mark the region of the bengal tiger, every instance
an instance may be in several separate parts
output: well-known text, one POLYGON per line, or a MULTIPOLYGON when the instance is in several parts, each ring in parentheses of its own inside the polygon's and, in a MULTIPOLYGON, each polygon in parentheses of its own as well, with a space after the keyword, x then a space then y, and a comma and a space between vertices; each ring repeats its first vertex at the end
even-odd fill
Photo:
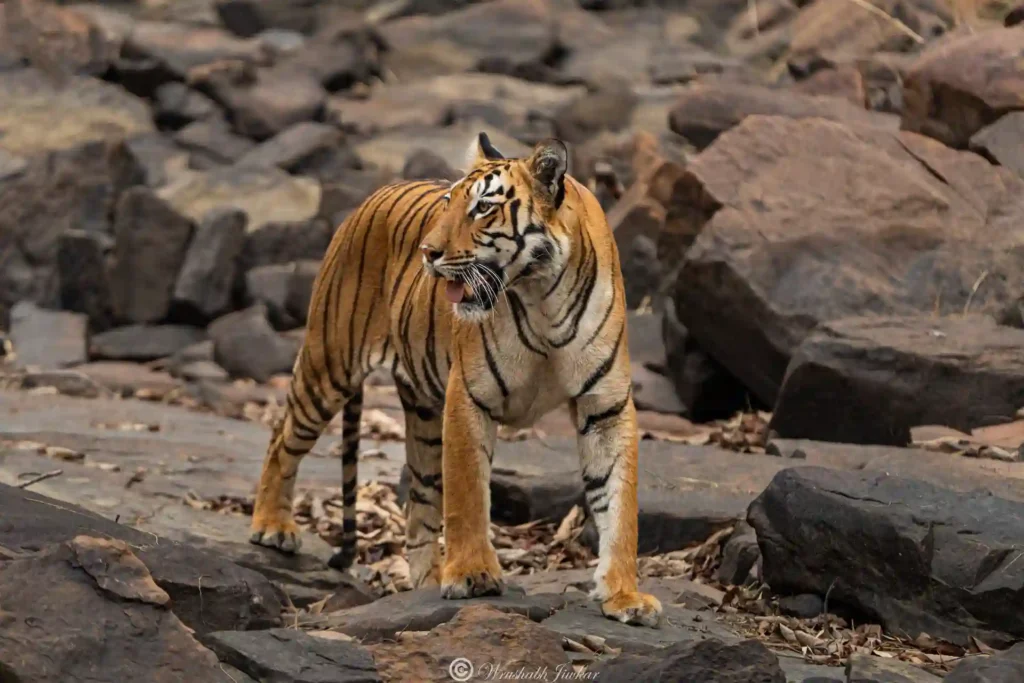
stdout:
POLYGON ((663 609, 656 597, 637 591, 637 475, 638 433, 631 389, 623 281, 615 241, 596 197, 567 173, 568 150, 560 140, 544 140, 525 158, 503 158, 483 132, 471 144, 468 174, 455 182, 405 181, 378 189, 342 223, 329 246, 314 285, 304 344, 295 363, 284 416, 275 426, 263 465, 251 526, 251 542, 295 553, 300 536, 290 510, 299 463, 334 416, 342 412, 343 541, 329 565, 344 570, 355 560, 357 457, 364 378, 377 366, 391 369, 405 415, 407 463, 412 478, 408 496, 406 549, 413 586, 439 585, 444 598, 455 599, 503 593, 502 570, 489 538, 490 476, 498 423, 521 428, 566 402, 576 426, 585 496, 599 532, 599 557, 591 597, 601 601, 602 614, 622 622, 654 626, 663 609), (442 510, 446 549, 441 558, 442 510))

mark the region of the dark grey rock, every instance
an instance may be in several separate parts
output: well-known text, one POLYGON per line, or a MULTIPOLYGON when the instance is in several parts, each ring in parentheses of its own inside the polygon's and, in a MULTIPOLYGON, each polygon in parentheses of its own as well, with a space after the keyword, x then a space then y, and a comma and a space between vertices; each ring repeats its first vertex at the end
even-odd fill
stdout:
POLYGON ((219 112, 217 105, 210 99, 201 93, 192 89, 180 82, 169 82, 157 88, 154 93, 154 117, 157 125, 163 128, 179 129, 193 122, 216 116, 219 112))
POLYGON ((572 144, 580 144, 604 130, 617 131, 629 125, 633 111, 638 103, 638 99, 631 86, 626 82, 613 79, 561 108, 554 115, 555 129, 558 137, 572 144))
POLYGON ((233 164, 255 148, 255 143, 243 136, 235 133, 224 119, 219 117, 210 117, 190 124, 175 133, 175 139, 182 148, 199 155, 201 159, 217 164, 233 164))
POLYGON ((142 362, 170 356, 184 348, 202 341, 207 337, 204 329, 183 325, 130 325, 109 330, 93 336, 89 346, 91 360, 130 360, 142 362))
MULTIPOLYGON (((231 629, 258 629, 278 625, 281 605, 273 586, 259 573, 236 565, 215 553, 175 542, 116 523, 77 506, 0 484, 0 545, 15 551, 30 552, 70 540, 81 534, 121 540, 129 543, 133 553, 148 567, 154 581, 171 596, 170 607, 181 620, 200 635, 211 631, 231 629)), ((59 629, 51 633, 55 639, 63 637, 68 633, 59 629)), ((5 609, 11 609, 5 598, 5 609)))
POLYGON ((1018 644, 1005 651, 989 657, 969 657, 962 660, 944 680, 947 683, 1017 683, 1024 679, 1024 645, 1018 644))
POLYGON ((260 141, 274 137, 295 124, 322 118, 327 93, 316 79, 304 71, 287 66, 281 66, 257 72, 254 82, 236 83, 217 78, 206 85, 212 96, 224 107, 235 132, 245 137, 260 141))
POLYGON ((938 318, 924 315, 913 317, 870 317, 845 319, 824 323, 798 347, 788 368, 769 427, 780 436, 835 442, 903 446, 911 443, 910 429, 918 425, 946 425, 965 432, 990 424, 1009 421, 1024 402, 1024 331, 996 324, 987 315, 938 318))
POLYGON ((641 365, 657 373, 664 373, 666 365, 666 350, 662 336, 663 319, 661 313, 639 313, 634 311, 627 314, 627 325, 630 360, 631 365, 641 365))
POLYGON ((135 186, 124 193, 118 204, 114 228, 115 238, 115 262, 111 277, 114 308, 118 319, 128 322, 149 323, 162 320, 169 312, 173 290, 193 232, 192 222, 146 188, 135 186))
POLYGON ((687 408, 681 401, 676 393, 672 382, 666 377, 641 365, 631 366, 631 377, 634 403, 638 410, 646 410, 669 414, 683 415, 687 413, 687 408))
POLYGON ((266 307, 269 321, 276 329, 285 330, 297 327, 300 323, 290 315, 287 305, 290 285, 296 267, 294 263, 262 266, 248 270, 245 276, 245 288, 247 305, 259 303, 266 307))
POLYGON ((274 629, 262 631, 226 631, 207 634, 202 641, 215 652, 220 660, 228 663, 258 680, 271 680, 277 683, 377 683, 381 680, 370 652, 357 643, 318 638, 295 629, 274 629))
POLYGON ((915 637, 922 632, 966 646, 971 635, 998 647, 1024 635, 1024 620, 1013 606, 1024 592, 1024 569, 1016 561, 1024 531, 1024 503, 1000 499, 986 492, 960 493, 915 480, 867 472, 841 472, 811 466, 780 471, 762 494, 751 504, 747 519, 756 530, 763 559, 763 579, 779 594, 813 593, 830 596, 830 604, 845 605, 881 621, 887 632, 915 637))
POLYGON ((174 305, 182 317, 208 320, 226 311, 231 303, 231 297, 241 254, 246 238, 247 214, 243 211, 231 208, 211 210, 197 227, 176 282, 173 297, 174 305))
POLYGON ((871 655, 859 654, 852 654, 848 660, 846 667, 847 683, 940 683, 943 679, 911 664, 893 659, 885 659, 871 655))
POLYGON ((728 585, 742 585, 747 582, 760 557, 755 530, 744 520, 737 523, 733 532, 723 546, 721 559, 717 575, 719 581, 728 585))
POLYGON ((21 378, 21 388, 30 389, 41 387, 53 387, 63 395, 87 398, 94 398, 105 393, 105 389, 93 379, 82 373, 72 370, 42 370, 26 372, 21 378))
POLYGON ((291 372, 298 349, 296 345, 284 339, 274 331, 267 319, 267 308, 262 304, 257 304, 249 308, 222 316, 209 325, 208 334, 214 342, 215 361, 234 377, 248 377, 260 382, 266 381, 274 374, 291 372))
MULTIPOLYGON (((656 295, 661 278, 661 265, 657 259, 657 243, 646 235, 637 235, 621 251, 621 264, 628 308, 632 310, 641 306, 645 299, 649 300, 656 295)), ((638 207, 628 219, 636 218, 638 212, 650 207, 638 207)))
POLYGON ((547 594, 528 596, 518 586, 508 586, 504 595, 462 600, 445 600, 436 588, 428 588, 393 594, 382 598, 372 603, 313 618, 306 625, 336 630, 368 643, 394 638, 398 631, 426 631, 449 621, 463 608, 472 605, 487 605, 500 611, 524 615, 537 622, 544 620, 565 604, 565 599, 559 595, 547 594))
POLYGON ((429 150, 421 148, 413 151, 407 158, 401 174, 403 178, 409 180, 432 179, 456 180, 462 175, 450 167, 444 159, 429 150))
POLYGON ((36 366, 46 369, 65 367, 85 362, 87 358, 88 320, 83 314, 60 311, 44 310, 26 300, 14 306, 11 312, 10 338, 16 354, 16 363, 19 367, 36 366))
POLYGON ((304 121, 291 126, 249 151, 238 160, 239 164, 264 167, 275 166, 285 170, 292 171, 301 167, 317 155, 340 145, 342 137, 338 129, 330 125, 309 121, 304 121))
POLYGON ((189 153, 172 140, 158 133, 149 133, 125 140, 116 146, 111 155, 111 164, 119 184, 126 187, 137 184, 141 184, 153 188, 160 187, 188 168, 189 164, 189 153))
POLYGON ((622 655, 606 663, 601 663, 589 670, 596 674, 599 680, 630 681, 634 683, 656 683, 662 681, 714 681, 718 683, 786 683, 786 678, 775 655, 758 641, 750 640, 729 644, 711 639, 700 642, 683 642, 645 654, 622 655))
POLYGON ((993 161, 1014 171, 1024 177, 1024 112, 1010 112, 1005 114, 994 123, 980 130, 970 138, 970 149, 979 153, 993 161))
POLYGON ((801 594, 793 596, 785 596, 779 599, 779 610, 785 615, 806 619, 817 617, 823 612, 824 602, 820 596, 812 594, 801 594))
POLYGON ((60 304, 63 309, 84 314, 88 317, 90 329, 100 332, 113 324, 113 306, 107 255, 114 243, 107 235, 72 228, 62 233, 59 239, 57 257, 57 270, 60 280, 60 304))
POLYGON ((285 307, 287 314, 301 325, 306 323, 315 280, 320 270, 321 260, 301 260, 296 262, 289 281, 285 307))
POLYGON ((287 263, 299 260, 318 260, 322 258, 334 233, 334 226, 322 219, 316 219, 311 221, 290 223, 268 223, 253 230, 246 235, 240 259, 240 272, 244 273, 253 268, 261 266, 287 263))

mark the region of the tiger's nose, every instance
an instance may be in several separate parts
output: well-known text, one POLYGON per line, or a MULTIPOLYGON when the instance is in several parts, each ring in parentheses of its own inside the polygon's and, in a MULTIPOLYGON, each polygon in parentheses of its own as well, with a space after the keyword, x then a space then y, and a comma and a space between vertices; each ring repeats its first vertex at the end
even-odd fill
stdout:
POLYGON ((443 250, 440 250, 431 245, 423 243, 420 248, 426 260, 430 264, 432 264, 441 258, 444 254, 443 250))

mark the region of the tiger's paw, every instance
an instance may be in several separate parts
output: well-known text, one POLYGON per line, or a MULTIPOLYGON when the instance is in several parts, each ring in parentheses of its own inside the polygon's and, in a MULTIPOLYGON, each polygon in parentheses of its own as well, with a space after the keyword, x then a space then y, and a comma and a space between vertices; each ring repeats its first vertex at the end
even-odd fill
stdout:
POLYGON ((662 605, 656 597, 648 594, 637 592, 620 592, 603 601, 601 608, 602 613, 607 617, 626 624, 653 627, 659 627, 662 611, 662 605))
POLYGON ((441 581, 441 596, 446 599, 464 599, 492 595, 501 595, 505 592, 501 568, 495 552, 491 550, 482 557, 476 556, 471 560, 447 562, 442 570, 441 581))
POLYGON ((301 546, 301 541, 298 528, 289 512, 282 512, 275 515, 263 514, 255 514, 251 526, 250 543, 272 548, 287 554, 292 554, 298 551, 301 546))

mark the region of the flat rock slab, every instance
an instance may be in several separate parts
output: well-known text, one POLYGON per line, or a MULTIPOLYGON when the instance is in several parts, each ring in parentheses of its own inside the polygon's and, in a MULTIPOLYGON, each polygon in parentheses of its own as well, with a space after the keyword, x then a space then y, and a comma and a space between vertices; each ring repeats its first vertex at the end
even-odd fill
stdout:
POLYGON ((855 654, 849 658, 846 668, 848 683, 941 683, 942 679, 920 668, 908 663, 893 659, 885 659, 869 655, 855 654))
POLYGON ((944 680, 950 683, 1016 683, 1024 679, 1024 645, 1018 644, 1005 651, 992 656, 983 656, 969 657, 962 660, 944 680))
POLYGON ((635 683, 657 683, 661 681, 714 681, 722 683, 786 683, 786 678, 775 654, 757 641, 725 642, 710 639, 699 642, 682 642, 644 654, 627 654, 597 665, 587 672, 595 674, 596 680, 629 681, 635 683))
POLYGON ((633 653, 647 653, 675 643, 716 639, 728 642, 735 642, 739 640, 738 636, 716 620, 713 614, 683 608, 663 603, 664 612, 661 625, 657 628, 647 628, 628 625, 608 618, 601 614, 599 603, 576 599, 573 603, 540 622, 547 628, 579 642, 587 635, 603 637, 609 646, 633 653))
POLYGON ((892 317, 873 316, 843 319, 824 323, 798 347, 787 370, 769 427, 781 436, 837 442, 906 445, 911 442, 911 428, 917 425, 946 425, 965 432, 997 422, 1007 422, 1024 403, 1024 330, 998 325, 987 316, 962 316, 939 318, 934 316, 892 317))
POLYGON ((357 643, 315 637, 295 629, 272 629, 260 631, 224 631, 207 634, 202 641, 223 661, 232 665, 257 680, 271 680, 277 683, 379 683, 381 679, 370 653, 357 643))
POLYGON ((520 588, 507 587, 504 595, 464 600, 449 600, 442 598, 438 588, 428 588, 389 595, 373 603, 310 619, 302 623, 304 627, 335 630, 367 643, 393 638, 399 631, 426 631, 449 621, 464 607, 475 605, 487 605, 499 611, 524 615, 537 623, 548 617, 565 604, 564 598, 551 594, 527 596, 520 588))
POLYGON ((11 340, 16 354, 15 363, 21 367, 37 366, 43 369, 54 369, 83 363, 87 358, 88 317, 84 314, 42 309, 27 301, 23 301, 14 306, 11 312, 11 340))
POLYGON ((779 594, 830 594, 832 599, 881 620, 887 631, 914 637, 923 632, 965 646, 971 636, 998 647, 1024 636, 1024 621, 1014 605, 1024 596, 1024 519, 1024 503, 998 498, 986 491, 964 494, 915 480, 868 472, 840 472, 812 466, 781 471, 751 506, 747 519, 757 532, 765 581, 779 594))
POLYGON ((127 681, 196 682, 226 683, 242 680, 195 639, 178 617, 166 606, 171 600, 125 543, 81 535, 25 557, 0 563, 0 592, 4 597, 4 620, 0 632, 0 660, 5 680, 52 682, 73 680, 118 683, 127 681))
POLYGON ((0 545, 17 552, 30 552, 86 534, 126 541, 152 574, 156 584, 170 596, 170 607, 182 620, 199 634, 214 630, 264 628, 278 624, 282 605, 275 590, 262 575, 234 564, 215 553, 194 548, 122 525, 81 508, 35 493, 0 484, 0 545))

